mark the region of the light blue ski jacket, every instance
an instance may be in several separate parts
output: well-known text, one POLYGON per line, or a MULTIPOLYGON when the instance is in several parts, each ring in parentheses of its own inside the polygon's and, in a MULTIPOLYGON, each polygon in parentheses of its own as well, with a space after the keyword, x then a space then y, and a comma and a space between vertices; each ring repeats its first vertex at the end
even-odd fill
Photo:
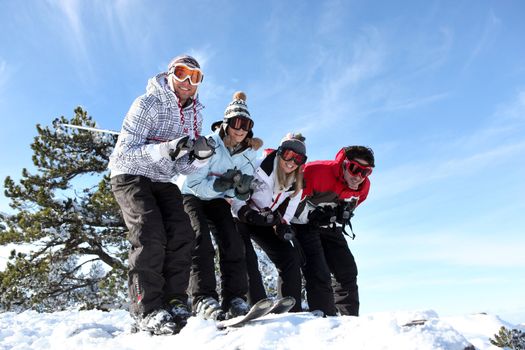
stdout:
POLYGON ((184 194, 189 194, 194 195, 203 200, 209 200, 217 198, 234 198, 235 194, 233 189, 223 192, 216 192, 213 188, 213 184, 215 180, 229 169, 239 169, 243 174, 252 175, 257 167, 257 151, 251 147, 246 148, 232 155, 229 150, 225 145, 219 134, 219 130, 208 136, 213 138, 216 143, 216 153, 210 159, 207 164, 195 172, 186 177, 180 191, 184 194))

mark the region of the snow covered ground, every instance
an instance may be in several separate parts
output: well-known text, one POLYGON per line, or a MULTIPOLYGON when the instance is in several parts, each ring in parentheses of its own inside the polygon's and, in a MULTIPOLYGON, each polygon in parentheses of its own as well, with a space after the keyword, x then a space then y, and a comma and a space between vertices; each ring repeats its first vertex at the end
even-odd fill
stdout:
POLYGON ((33 349, 75 350, 94 349, 100 350, 153 349, 300 349, 367 349, 392 349, 417 350, 432 349, 463 350, 472 344, 477 349, 500 349, 490 344, 489 340, 503 326, 525 330, 525 324, 517 325, 510 324, 493 315, 478 314, 452 317, 441 317, 433 311, 378 313, 364 315, 358 318, 345 316, 339 317, 319 318, 308 313, 269 315, 243 328, 218 331, 214 322, 192 317, 180 334, 173 336, 152 336, 144 333, 130 334, 129 327, 131 320, 127 311, 118 310, 113 312, 91 311, 69 311, 41 314, 33 311, 0 314, 0 349, 26 350, 33 349), (426 319, 424 325, 404 326, 408 321, 426 319))

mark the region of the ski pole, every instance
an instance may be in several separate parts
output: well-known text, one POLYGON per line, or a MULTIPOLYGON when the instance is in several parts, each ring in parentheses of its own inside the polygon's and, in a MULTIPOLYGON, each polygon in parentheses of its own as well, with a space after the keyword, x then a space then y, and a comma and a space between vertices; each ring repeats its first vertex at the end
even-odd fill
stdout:
MULTIPOLYGON (((69 124, 65 123, 60 123, 62 124, 58 124, 62 127, 67 127, 75 129, 79 129, 94 132, 104 133, 116 135, 120 135, 120 132, 119 132, 112 130, 106 129, 102 129, 91 127, 82 126, 69 124)), ((147 140, 152 141, 165 142, 170 140, 159 139, 161 138, 156 138, 150 137, 152 138, 146 138, 147 140)))
POLYGON ((100 129, 92 127, 81 126, 64 123, 61 123, 60 126, 84 130, 95 132, 106 133, 111 134, 118 135, 121 133, 113 130, 104 129, 100 129))

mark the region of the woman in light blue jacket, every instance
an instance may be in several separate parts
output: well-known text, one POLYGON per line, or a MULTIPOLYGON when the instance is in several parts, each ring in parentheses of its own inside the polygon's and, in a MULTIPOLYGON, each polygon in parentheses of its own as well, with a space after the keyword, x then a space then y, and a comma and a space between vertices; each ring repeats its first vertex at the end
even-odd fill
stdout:
POLYGON ((185 210, 189 216, 196 238, 195 248, 192 255, 192 266, 189 291, 193 298, 193 312, 203 318, 220 320, 245 314, 249 309, 245 299, 248 289, 248 285, 243 242, 235 227, 229 202, 230 198, 248 199, 251 183, 256 166, 256 152, 262 145, 262 141, 253 137, 252 127, 254 123, 249 114, 244 93, 238 91, 226 109, 223 122, 219 129, 211 136, 216 144, 215 153, 206 165, 186 178, 182 187, 185 210), (215 266, 214 261, 215 253, 210 234, 211 230, 219 250, 221 281, 221 305, 216 289, 215 266))

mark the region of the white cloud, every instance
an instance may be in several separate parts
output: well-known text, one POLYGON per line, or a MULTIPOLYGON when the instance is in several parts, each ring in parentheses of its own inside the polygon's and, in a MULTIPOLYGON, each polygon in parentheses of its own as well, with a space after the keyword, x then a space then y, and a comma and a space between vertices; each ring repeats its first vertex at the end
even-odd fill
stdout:
POLYGON ((483 33, 479 37, 478 41, 476 42, 474 47, 462 70, 466 71, 483 51, 495 41, 497 32, 501 23, 501 19, 496 16, 493 11, 490 11, 488 15, 483 29, 483 33))
POLYGON ((503 122, 525 122, 525 89, 520 89, 517 93, 513 100, 509 103, 498 106, 494 116, 498 121, 503 122))
POLYGON ((7 84, 9 79, 9 74, 7 62, 1 59, 0 60, 0 91, 2 91, 7 84))
POLYGON ((10 67, 6 61, 0 58, 0 104, 5 99, 4 95, 4 91, 7 89, 7 85, 8 85, 12 74, 11 71, 10 67))
POLYGON ((466 267, 512 268, 517 269, 525 267, 525 257, 523 250, 525 239, 518 234, 512 234, 488 237, 479 234, 478 230, 474 227, 456 228, 457 229, 448 228, 444 225, 441 229, 426 232, 423 234, 415 229, 408 229, 403 232, 391 232, 387 235, 383 232, 379 232, 369 229, 365 235, 360 235, 359 239, 360 265, 367 268, 377 268, 381 269, 387 266, 416 266, 427 263, 437 267, 453 268, 466 267), (368 248, 372 249, 373 253, 366 253, 368 248))
MULTIPOLYGON (((441 154, 442 159, 426 159, 425 161, 417 163, 401 164, 392 168, 377 172, 374 176, 374 183, 375 187, 374 196, 375 199, 381 199, 388 198, 432 182, 449 178, 467 177, 485 169, 491 165, 500 162, 504 162, 510 159, 519 159, 525 152, 525 140, 517 143, 501 145, 492 144, 486 149, 460 157, 450 157, 450 151, 441 154)), ((456 149, 457 154, 464 151, 461 149, 456 149)))
POLYGON ((77 74, 79 74, 83 81, 92 81, 94 76, 92 63, 90 57, 90 49, 87 42, 87 32, 82 19, 82 13, 87 10, 83 7, 86 3, 80 0, 48 0, 48 4, 53 8, 58 9, 63 16, 55 18, 57 24, 63 27, 61 30, 68 34, 63 36, 71 47, 71 54, 76 58, 78 67, 77 74))

